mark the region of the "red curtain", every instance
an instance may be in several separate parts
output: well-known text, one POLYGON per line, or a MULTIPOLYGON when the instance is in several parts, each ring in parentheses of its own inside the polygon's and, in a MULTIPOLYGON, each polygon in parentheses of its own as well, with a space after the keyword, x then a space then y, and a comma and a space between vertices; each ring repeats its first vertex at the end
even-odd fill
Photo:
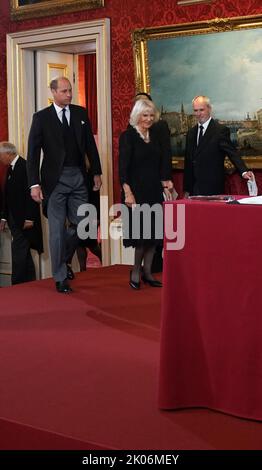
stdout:
POLYGON ((96 62, 96 54, 86 54, 85 57, 85 77, 86 105, 88 112, 93 132, 93 134, 97 134, 97 85, 96 62))

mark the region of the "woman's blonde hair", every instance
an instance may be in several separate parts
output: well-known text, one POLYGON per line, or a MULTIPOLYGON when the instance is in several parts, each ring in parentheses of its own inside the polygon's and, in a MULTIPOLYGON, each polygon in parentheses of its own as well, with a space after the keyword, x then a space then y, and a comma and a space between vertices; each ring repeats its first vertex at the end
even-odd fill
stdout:
POLYGON ((131 111, 129 123, 134 127, 138 125, 139 120, 141 116, 145 111, 149 111, 153 113, 154 113, 154 123, 158 121, 159 119, 159 112, 156 107, 154 103, 152 101, 145 99, 138 99, 140 100, 136 101, 131 111))

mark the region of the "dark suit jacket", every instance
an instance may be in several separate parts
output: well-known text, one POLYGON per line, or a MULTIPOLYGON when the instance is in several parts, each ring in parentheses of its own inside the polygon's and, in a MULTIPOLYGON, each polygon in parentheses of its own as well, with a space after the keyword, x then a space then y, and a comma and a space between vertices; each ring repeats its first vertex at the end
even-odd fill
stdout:
POLYGON ((161 162, 161 168, 160 170, 161 180, 172 180, 172 154, 170 136, 170 131, 168 125, 166 121, 160 119, 160 120, 153 124, 151 128, 151 132, 155 135, 157 139, 160 144, 162 157, 161 162))
MULTIPOLYGON (((53 105, 34 114, 30 132, 29 135, 27 164, 28 178, 29 186, 40 184, 42 189, 45 200, 49 197, 56 185, 62 172, 65 155, 62 126, 55 109, 53 105), (43 151, 43 161, 40 174, 39 173, 41 148, 43 151)), ((73 126, 80 153, 82 158, 81 163, 81 167, 84 173, 86 169, 85 159, 87 155, 90 165, 89 172, 93 175, 100 175, 102 172, 98 153, 88 117, 87 112, 83 107, 75 105, 70 105, 70 126, 73 126)))
POLYGON ((211 120, 199 146, 197 146, 197 136, 198 126, 194 126, 187 134, 184 174, 184 191, 194 194, 194 184, 197 183, 198 194, 205 195, 220 194, 224 194, 224 181, 225 177, 224 168, 224 160, 227 155, 241 175, 244 171, 248 171, 246 166, 240 157, 235 147, 230 139, 230 129, 212 119, 211 120))
POLYGON ((30 220, 34 222, 33 228, 24 230, 25 236, 29 239, 31 248, 36 249, 39 253, 43 252, 43 245, 40 212, 40 208, 38 204, 32 200, 27 180, 26 165, 26 161, 21 157, 19 157, 11 174, 5 184, 3 198, 3 206, 1 216, 1 218, 6 219, 10 224, 10 215, 16 227, 22 229, 24 224, 25 220, 30 220))

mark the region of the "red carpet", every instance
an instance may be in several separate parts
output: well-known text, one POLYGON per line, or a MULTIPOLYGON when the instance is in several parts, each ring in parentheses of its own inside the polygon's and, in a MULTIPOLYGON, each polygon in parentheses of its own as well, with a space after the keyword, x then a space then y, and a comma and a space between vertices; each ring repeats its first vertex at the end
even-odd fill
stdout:
POLYGON ((159 334, 161 290, 143 286, 140 292, 132 291, 128 285, 129 267, 125 266, 91 269, 78 275, 72 285, 75 291, 71 296, 55 293, 52 279, 0 289, 0 371, 1 375, 0 398, 0 449, 209 449, 262 449, 262 424, 236 418, 206 410, 188 410, 173 412, 160 411, 157 407, 157 374, 159 350, 159 334))

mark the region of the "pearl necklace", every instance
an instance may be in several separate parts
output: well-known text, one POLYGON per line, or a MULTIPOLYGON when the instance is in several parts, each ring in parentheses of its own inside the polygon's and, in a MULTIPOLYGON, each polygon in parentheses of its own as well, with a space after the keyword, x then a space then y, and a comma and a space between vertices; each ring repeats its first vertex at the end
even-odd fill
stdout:
POLYGON ((146 143, 150 142, 149 130, 147 130, 145 135, 139 130, 138 126, 135 126, 136 131, 137 131, 140 136, 146 143))

